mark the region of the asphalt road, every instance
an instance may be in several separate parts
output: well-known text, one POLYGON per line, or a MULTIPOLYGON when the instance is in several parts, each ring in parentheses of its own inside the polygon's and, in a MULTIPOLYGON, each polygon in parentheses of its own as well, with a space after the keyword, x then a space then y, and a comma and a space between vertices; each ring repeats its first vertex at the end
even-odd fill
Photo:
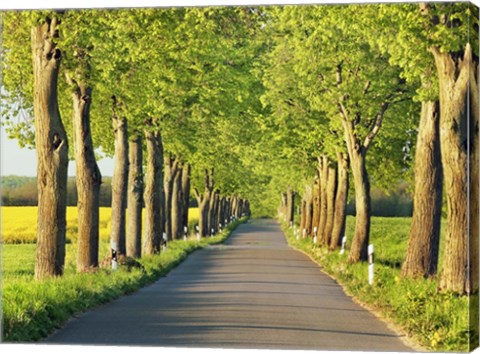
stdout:
POLYGON ((47 343, 192 347, 229 348, 249 348, 389 351, 413 351, 402 342, 400 335, 387 328, 386 324, 352 301, 333 280, 320 271, 319 267, 302 253, 289 248, 277 223, 270 220, 255 220, 239 227, 224 245, 211 246, 192 254, 180 265, 159 281, 131 295, 119 299, 73 319, 47 339, 47 343))

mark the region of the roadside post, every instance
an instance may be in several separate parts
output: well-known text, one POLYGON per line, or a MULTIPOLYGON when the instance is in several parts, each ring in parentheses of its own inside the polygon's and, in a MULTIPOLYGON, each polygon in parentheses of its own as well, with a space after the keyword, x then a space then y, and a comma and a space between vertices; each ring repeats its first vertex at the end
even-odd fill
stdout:
POLYGON ((313 241, 315 245, 317 242, 317 228, 315 225, 314 230, 314 239, 313 241))
POLYGON ((347 238, 348 237, 344 236, 343 235, 342 242, 340 253, 342 256, 345 252, 345 249, 347 238))
POLYGON ((162 242, 163 240, 162 245, 162 252, 164 252, 166 250, 167 246, 167 234, 164 232, 163 231, 162 242))
POLYGON ((374 248, 373 244, 370 244, 368 247, 368 279, 369 285, 373 285, 374 277, 374 248))
POLYGON ((184 241, 187 241, 188 227, 186 226, 184 226, 184 241))
POLYGON ((117 270, 118 266, 117 259, 117 245, 115 241, 112 241, 111 244, 111 250, 112 268, 113 270, 117 270))
POLYGON ((200 238, 199 227, 200 226, 196 225, 196 235, 197 241, 200 241, 200 238))

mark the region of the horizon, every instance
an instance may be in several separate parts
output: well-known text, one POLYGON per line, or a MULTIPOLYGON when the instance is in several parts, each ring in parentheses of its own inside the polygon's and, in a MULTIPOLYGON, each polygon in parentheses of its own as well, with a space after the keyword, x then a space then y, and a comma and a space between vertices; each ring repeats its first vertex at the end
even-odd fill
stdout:
MULTIPOLYGON (((0 176, 37 177, 37 162, 35 149, 23 148, 20 147, 16 139, 9 139, 5 128, 2 124, 0 127, 0 176)), ((113 175, 114 163, 112 158, 103 158, 96 161, 103 177, 112 177, 113 175)), ((76 170, 74 160, 70 160, 68 168, 68 177, 76 177, 76 170)))

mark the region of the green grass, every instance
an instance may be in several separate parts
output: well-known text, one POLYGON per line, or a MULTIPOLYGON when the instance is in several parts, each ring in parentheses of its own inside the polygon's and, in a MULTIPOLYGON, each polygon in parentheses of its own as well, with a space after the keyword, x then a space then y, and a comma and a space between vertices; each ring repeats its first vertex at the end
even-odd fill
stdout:
POLYGON ((471 351, 470 343, 478 343, 478 333, 469 330, 469 300, 478 301, 478 294, 472 300, 465 296, 461 297, 451 293, 437 293, 437 279, 420 279, 414 280, 401 277, 400 272, 402 262, 404 261, 411 220, 410 218, 386 218, 376 217, 372 218, 370 241, 375 247, 375 278, 373 286, 368 285, 368 270, 366 262, 352 265, 347 264, 348 251, 354 228, 354 217, 348 217, 346 230, 347 238, 347 250, 343 256, 337 251, 328 253, 326 249, 314 246, 310 239, 296 241, 291 229, 284 228, 289 243, 294 247, 308 254, 321 265, 323 269, 340 283, 350 295, 381 312, 384 317, 400 327, 416 342, 429 350, 442 351, 471 351))
MULTIPOLYGON (((31 244, 3 245, 2 250, 2 271, 3 341, 12 342, 21 342, 37 341, 47 336, 73 315, 112 300, 124 294, 131 293, 146 285, 155 281, 166 274, 195 250, 209 245, 223 242, 228 236, 243 220, 231 224, 221 233, 211 238, 204 238, 199 241, 192 239, 185 241, 181 240, 169 242, 167 250, 159 255, 145 256, 138 260, 144 268, 134 267, 129 269, 123 266, 116 271, 109 269, 101 269, 94 273, 76 274, 74 269, 75 245, 71 244, 67 245, 67 256, 64 276, 42 281, 34 281, 35 245, 31 244)), ((109 244, 102 244, 103 249, 107 250, 109 244)))

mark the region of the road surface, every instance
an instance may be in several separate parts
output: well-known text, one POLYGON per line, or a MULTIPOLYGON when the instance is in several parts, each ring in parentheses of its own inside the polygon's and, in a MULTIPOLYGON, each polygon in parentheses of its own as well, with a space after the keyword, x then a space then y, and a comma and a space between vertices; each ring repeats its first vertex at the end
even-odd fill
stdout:
POLYGON ((165 277, 131 295, 122 297, 97 309, 78 316, 48 338, 46 343, 194 347, 233 348, 398 351, 414 351, 402 342, 401 336, 388 329, 386 324, 346 296, 339 285, 321 271, 319 267, 304 254, 289 248, 277 222, 270 220, 254 220, 238 227, 225 244, 213 246, 195 252, 165 277))

